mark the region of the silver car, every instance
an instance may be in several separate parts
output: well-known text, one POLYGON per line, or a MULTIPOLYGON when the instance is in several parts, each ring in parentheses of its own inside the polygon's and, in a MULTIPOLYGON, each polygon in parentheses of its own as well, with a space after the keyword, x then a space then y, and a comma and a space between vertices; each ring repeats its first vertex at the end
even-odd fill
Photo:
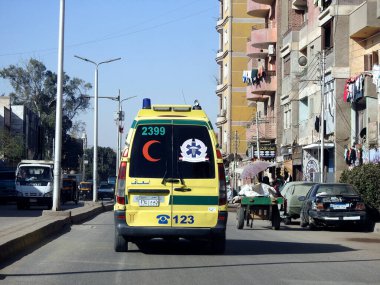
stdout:
POLYGON ((315 183, 312 182, 296 181, 294 182, 288 182, 284 187, 281 192, 281 194, 284 198, 284 202, 282 211, 280 211, 281 216, 285 225, 290 224, 292 219, 297 219, 300 217, 300 213, 302 204, 303 203, 297 199, 301 196, 305 196, 315 183))

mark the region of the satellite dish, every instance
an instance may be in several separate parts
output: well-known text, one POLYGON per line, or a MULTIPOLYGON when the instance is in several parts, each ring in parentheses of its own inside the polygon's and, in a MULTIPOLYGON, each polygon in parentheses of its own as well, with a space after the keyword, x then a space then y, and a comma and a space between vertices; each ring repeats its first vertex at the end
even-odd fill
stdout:
POLYGON ((298 63, 300 66, 306 66, 307 64, 307 58, 305 56, 301 56, 300 58, 299 56, 298 63))

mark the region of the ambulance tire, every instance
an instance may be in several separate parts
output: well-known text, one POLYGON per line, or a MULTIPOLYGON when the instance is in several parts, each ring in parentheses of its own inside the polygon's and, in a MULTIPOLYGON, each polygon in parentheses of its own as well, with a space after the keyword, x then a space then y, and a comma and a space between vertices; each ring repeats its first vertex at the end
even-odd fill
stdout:
POLYGON ((115 252, 127 252, 128 250, 128 242, 123 236, 119 234, 116 228, 115 229, 114 247, 115 252))

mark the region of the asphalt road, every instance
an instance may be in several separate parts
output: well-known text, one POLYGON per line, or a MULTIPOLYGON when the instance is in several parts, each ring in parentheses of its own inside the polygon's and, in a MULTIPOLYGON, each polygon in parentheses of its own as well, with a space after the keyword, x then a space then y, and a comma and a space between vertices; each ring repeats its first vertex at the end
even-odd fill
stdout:
POLYGON ((56 238, 49 241, 41 247, 27 254, 14 259, 0 270, 0 284, 121 284, 257 284, 380 284, 380 235, 375 233, 352 232, 340 230, 311 232, 300 228, 297 224, 282 226, 279 231, 273 231, 267 221, 255 221, 253 229, 236 230, 235 225, 235 213, 230 213, 228 224, 227 240, 227 249, 224 255, 210 255, 202 244, 192 243, 183 240, 177 241, 170 241, 155 240, 138 247, 134 245, 132 252, 122 253, 115 253, 113 249, 113 239, 114 229, 112 212, 106 212, 81 225, 73 225, 69 231, 56 238))

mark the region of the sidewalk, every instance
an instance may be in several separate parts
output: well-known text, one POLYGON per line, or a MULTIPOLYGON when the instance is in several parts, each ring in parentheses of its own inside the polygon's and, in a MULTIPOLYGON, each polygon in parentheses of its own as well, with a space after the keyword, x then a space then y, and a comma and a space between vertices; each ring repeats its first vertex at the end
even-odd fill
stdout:
POLYGON ((32 246, 36 245, 48 237, 60 232, 66 227, 72 224, 78 224, 99 214, 105 211, 109 211, 113 209, 113 203, 91 202, 86 202, 83 207, 79 207, 71 209, 67 209, 62 211, 54 211, 44 210, 41 216, 37 217, 33 217, 8 224, 6 228, 3 224, 0 234, 0 263, 11 257, 32 246))

